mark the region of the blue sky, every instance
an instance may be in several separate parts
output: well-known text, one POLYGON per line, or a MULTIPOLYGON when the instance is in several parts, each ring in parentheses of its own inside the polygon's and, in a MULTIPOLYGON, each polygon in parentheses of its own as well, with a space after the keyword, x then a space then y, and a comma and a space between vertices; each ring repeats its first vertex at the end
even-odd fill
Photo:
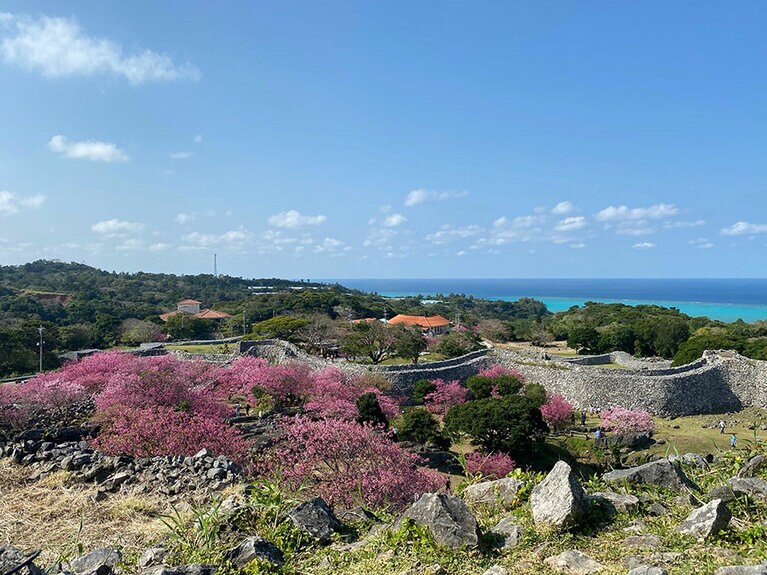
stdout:
POLYGON ((215 252, 221 273, 252 277, 764 277, 767 241, 767 142, 766 5, 762 2, 416 2, 44 2, 6 0, 0 4, 0 264, 20 263, 41 258, 83 262, 110 270, 209 274, 215 252))

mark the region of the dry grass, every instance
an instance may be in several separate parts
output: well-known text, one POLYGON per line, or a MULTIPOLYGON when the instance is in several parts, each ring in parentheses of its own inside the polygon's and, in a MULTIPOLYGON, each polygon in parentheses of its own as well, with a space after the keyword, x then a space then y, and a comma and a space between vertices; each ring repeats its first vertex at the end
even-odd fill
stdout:
POLYGON ((124 557, 129 560, 160 539, 167 530, 160 517, 171 510, 169 502, 153 496, 138 497, 116 494, 99 503, 92 500, 96 490, 93 485, 71 484, 68 473, 63 471, 52 474, 39 481, 29 481, 29 470, 13 465, 8 458, 0 461, 0 544, 11 543, 27 552, 41 547, 43 552, 38 564, 48 566, 58 559, 76 556, 79 543, 86 552, 101 546, 118 546, 123 549, 124 557))

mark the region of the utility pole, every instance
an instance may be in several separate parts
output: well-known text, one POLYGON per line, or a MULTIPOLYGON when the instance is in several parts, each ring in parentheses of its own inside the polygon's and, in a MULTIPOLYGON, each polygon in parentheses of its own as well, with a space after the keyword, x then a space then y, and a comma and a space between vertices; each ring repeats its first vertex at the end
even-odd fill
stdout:
POLYGON ((39 340, 38 344, 39 350, 39 372, 43 372, 43 346, 44 342, 43 339, 43 333, 44 329, 41 324, 38 328, 39 336, 39 340))
POLYGON ((243 313, 243 337, 246 333, 246 315, 244 310, 243 313))
POLYGON ((217 277, 217 255, 218 254, 214 253, 214 277, 217 277))

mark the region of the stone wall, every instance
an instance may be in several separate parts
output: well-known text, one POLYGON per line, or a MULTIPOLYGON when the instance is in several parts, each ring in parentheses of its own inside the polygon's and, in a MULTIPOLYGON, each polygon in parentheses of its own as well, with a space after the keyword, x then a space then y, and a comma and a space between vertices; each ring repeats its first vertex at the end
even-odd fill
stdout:
POLYGON ((263 357, 274 363, 301 361, 319 369, 332 366, 354 374, 374 374, 384 377, 392 383, 394 394, 409 395, 412 391, 412 384, 419 379, 462 380, 495 363, 518 370, 528 381, 543 384, 550 392, 562 394, 577 408, 597 411, 615 405, 636 409, 643 409, 657 415, 674 416, 735 411, 747 406, 767 407, 767 362, 751 360, 731 351, 711 351, 695 362, 672 369, 666 361, 638 359, 621 352, 594 357, 541 359, 534 355, 499 349, 480 351, 447 361, 414 365, 386 366, 369 366, 322 359, 307 355, 291 344, 276 340, 264 340, 256 342, 241 342, 241 352, 263 357), (627 369, 598 367, 606 363, 622 364, 627 369))

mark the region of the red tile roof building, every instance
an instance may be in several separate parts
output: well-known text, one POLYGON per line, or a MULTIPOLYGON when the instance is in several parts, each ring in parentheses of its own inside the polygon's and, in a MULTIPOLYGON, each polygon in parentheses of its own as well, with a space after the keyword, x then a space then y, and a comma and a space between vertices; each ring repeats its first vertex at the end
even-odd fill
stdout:
POLYGON ((450 325, 450 321, 439 315, 433 316, 416 316, 400 314, 388 321, 389 325, 397 325, 399 324, 411 327, 416 326, 420 327, 423 331, 432 334, 440 334, 449 331, 450 325))
POLYGON ((186 313, 200 319, 221 319, 231 317, 228 313, 207 309, 200 309, 201 303, 200 301, 190 299, 186 299, 177 303, 177 310, 172 312, 164 313, 159 316, 162 321, 168 321, 169 318, 180 313, 186 313))

